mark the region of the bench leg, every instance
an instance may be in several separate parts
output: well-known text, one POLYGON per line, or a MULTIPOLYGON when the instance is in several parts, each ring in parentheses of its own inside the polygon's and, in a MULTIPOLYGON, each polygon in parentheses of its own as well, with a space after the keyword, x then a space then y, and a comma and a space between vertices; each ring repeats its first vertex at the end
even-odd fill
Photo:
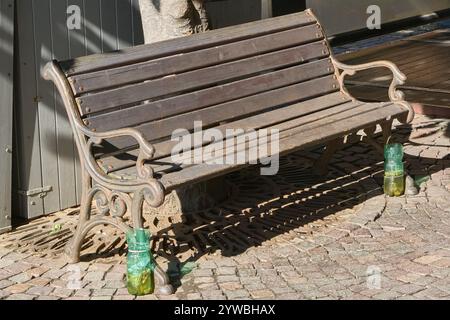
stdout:
POLYGON ((92 185, 92 180, 88 173, 82 168, 82 188, 81 203, 78 223, 74 233, 74 236, 70 239, 65 248, 65 253, 69 263, 75 263, 79 262, 80 258, 80 254, 82 243, 84 239, 83 237, 80 241, 81 235, 85 225, 90 218, 91 211, 92 207, 92 199, 88 202, 89 196, 89 190, 92 185))
POLYGON ((159 265, 156 264, 154 275, 155 279, 155 293, 161 295, 170 295, 174 293, 174 291, 173 287, 170 283, 170 280, 168 276, 162 269, 159 265))
POLYGON ((83 242, 89 231, 97 226, 109 224, 121 230, 125 233, 131 230, 123 221, 118 220, 108 217, 100 216, 91 219, 83 223, 79 223, 76 230, 74 235, 65 248, 65 252, 69 263, 76 263, 80 261, 80 254, 83 242))
POLYGON ((108 191, 100 187, 93 187, 87 194, 86 198, 87 200, 82 203, 80 213, 80 218, 73 237, 71 239, 67 244, 65 248, 65 253, 69 263, 76 263, 80 261, 80 254, 83 243, 89 231, 97 226, 104 225, 111 225, 119 229, 123 232, 126 233, 132 230, 123 220, 120 213, 117 216, 105 214, 111 209, 104 207, 108 204, 105 201, 107 198, 108 191), (100 196, 97 200, 97 206, 98 214, 94 217, 91 216, 92 204, 92 200, 96 194, 100 194, 100 196))
POLYGON ((80 254, 82 245, 84 238, 85 237, 81 237, 82 231, 84 228, 84 223, 80 220, 76 228, 74 235, 65 246, 65 254, 67 258, 68 263, 72 264, 77 263, 80 261, 80 254))
POLYGON ((69 263, 76 263, 80 261, 80 253, 85 238, 88 232, 96 226, 110 224, 126 233, 132 229, 124 222, 123 217, 126 212, 127 207, 126 203, 131 203, 131 198, 126 194, 116 192, 114 195, 116 203, 110 203, 113 197, 111 191, 100 186, 92 186, 92 180, 87 172, 83 170, 82 179, 83 186, 80 209, 79 220, 73 236, 66 245, 65 249, 65 253, 69 263), (96 196, 96 215, 92 218, 92 203, 96 196))
POLYGON ((328 171, 328 167, 331 160, 336 151, 338 151, 342 146, 343 144, 343 140, 344 139, 341 138, 333 140, 326 145, 326 148, 324 152, 319 159, 315 162, 313 170, 317 175, 323 176, 327 175, 328 171))

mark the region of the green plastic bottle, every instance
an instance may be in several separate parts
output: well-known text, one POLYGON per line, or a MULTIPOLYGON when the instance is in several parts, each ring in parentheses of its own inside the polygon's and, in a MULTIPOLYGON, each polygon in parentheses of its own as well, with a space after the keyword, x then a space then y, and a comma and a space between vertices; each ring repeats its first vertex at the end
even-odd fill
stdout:
POLYGON ((150 233, 143 229, 137 229, 127 233, 128 254, 127 257, 127 287, 128 291, 131 295, 140 296, 150 294, 154 292, 154 270, 155 266, 152 254, 150 248, 150 233))
POLYGON ((403 152, 403 148, 401 144, 396 143, 394 144, 386 144, 384 151, 385 160, 384 171, 384 193, 389 196, 396 197, 404 195, 405 191, 405 176, 403 160, 404 153, 403 152))

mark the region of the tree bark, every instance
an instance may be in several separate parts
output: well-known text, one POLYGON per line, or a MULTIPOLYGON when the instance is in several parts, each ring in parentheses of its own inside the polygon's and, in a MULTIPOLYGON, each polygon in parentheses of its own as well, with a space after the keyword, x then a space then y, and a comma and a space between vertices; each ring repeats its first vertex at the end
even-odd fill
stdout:
POLYGON ((151 43, 205 31, 209 29, 209 24, 203 0, 139 0, 139 4, 141 13, 145 43, 151 43))

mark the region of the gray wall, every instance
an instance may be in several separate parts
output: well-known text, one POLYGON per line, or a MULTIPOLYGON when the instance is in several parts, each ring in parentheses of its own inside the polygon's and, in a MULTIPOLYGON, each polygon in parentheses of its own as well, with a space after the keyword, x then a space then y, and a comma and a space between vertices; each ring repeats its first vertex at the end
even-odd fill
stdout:
POLYGON ((9 230, 11 223, 11 186, 12 152, 12 131, 13 109, 13 67, 14 45, 14 0, 0 0, 0 122, 1 120, 0 129, 0 233, 9 230))
POLYGON ((342 33, 366 28, 367 15, 366 11, 369 5, 379 5, 381 9, 383 23, 399 20, 450 8, 450 0, 306 0, 307 7, 312 8, 325 28, 326 33, 330 36, 342 33), (345 6, 345 10, 341 9, 345 6))

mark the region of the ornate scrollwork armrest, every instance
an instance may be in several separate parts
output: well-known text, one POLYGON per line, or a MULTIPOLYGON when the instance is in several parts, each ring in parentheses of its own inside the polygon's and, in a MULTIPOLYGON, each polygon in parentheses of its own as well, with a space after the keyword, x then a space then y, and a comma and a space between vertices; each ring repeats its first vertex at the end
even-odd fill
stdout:
POLYGON ((107 132, 94 132, 90 130, 80 123, 78 123, 78 128, 84 135, 88 137, 87 144, 90 152, 93 145, 100 145, 103 140, 113 138, 121 137, 125 136, 129 136, 135 139, 139 146, 139 154, 136 163, 137 174, 140 179, 145 180, 152 179, 154 173, 152 169, 149 165, 145 164, 145 161, 150 160, 153 158, 155 151, 154 147, 148 142, 140 132, 132 128, 127 128, 109 131, 107 132))
POLYGON ((338 80, 342 89, 347 95, 351 97, 350 93, 346 90, 344 82, 346 76, 352 76, 356 74, 356 72, 375 68, 386 68, 390 70, 393 75, 393 79, 389 87, 388 95, 391 102, 404 106, 409 112, 407 119, 407 123, 411 123, 414 118, 415 113, 411 105, 403 99, 405 96, 403 92, 398 89, 398 86, 403 85, 407 79, 404 73, 401 72, 397 66, 393 63, 389 61, 376 61, 374 62, 356 65, 349 65, 342 63, 338 61, 333 57, 332 58, 333 63, 337 69, 342 70, 338 76, 338 80))
MULTIPOLYGON (((83 153, 88 160, 85 164, 93 179, 109 189, 136 194, 133 198, 133 206, 138 202, 137 206, 141 206, 144 200, 152 206, 157 207, 164 201, 164 190, 162 185, 154 177, 154 173, 150 165, 146 164, 145 161, 152 159, 154 155, 155 151, 154 147, 149 143, 139 131, 129 128, 114 130, 106 132, 94 132, 85 127, 81 122, 77 122, 77 126, 80 132, 87 137, 86 145, 83 147, 83 153), (133 180, 121 180, 110 177, 100 169, 93 155, 92 150, 92 146, 101 144, 103 140, 123 136, 130 136, 136 140, 139 146, 139 155, 136 163, 137 175, 137 179, 133 180), (142 200, 140 203, 138 199, 142 200)), ((133 220, 138 221, 137 216, 133 220)))

